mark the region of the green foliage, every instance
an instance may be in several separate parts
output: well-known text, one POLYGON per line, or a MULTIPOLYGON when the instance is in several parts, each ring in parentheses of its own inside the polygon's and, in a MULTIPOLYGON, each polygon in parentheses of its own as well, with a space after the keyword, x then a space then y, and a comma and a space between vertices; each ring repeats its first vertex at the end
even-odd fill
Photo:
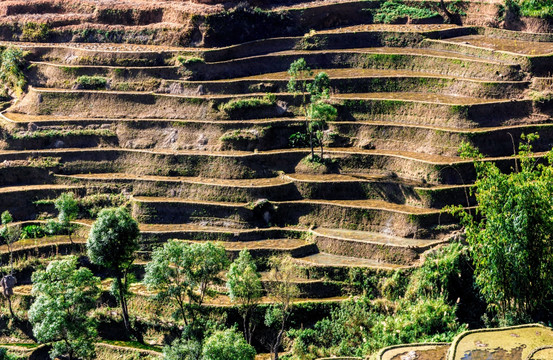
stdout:
POLYGON ((32 239, 44 237, 47 233, 45 227, 40 225, 30 225, 23 227, 21 235, 22 240, 23 239, 32 239))
POLYGON ((124 208, 109 208, 101 210, 97 219, 93 224, 87 242, 88 255, 93 263, 121 273, 127 270, 135 259, 135 252, 138 248, 138 243, 139 231, 138 224, 124 208))
POLYGON ((444 247, 428 255, 423 265, 414 271, 411 277, 404 271, 397 271, 390 277, 381 281, 380 291, 388 300, 372 301, 367 298, 351 299, 332 311, 330 317, 320 321, 311 329, 289 331, 289 335, 295 339, 292 351, 294 359, 312 359, 329 356, 367 356, 384 347, 403 343, 449 341, 458 333, 466 329, 465 325, 460 325, 456 317, 455 299, 451 300, 449 291, 454 280, 460 274, 460 264, 464 249, 461 245, 456 243, 444 247))
POLYGON ((28 22, 23 25, 22 29, 21 40, 24 41, 41 42, 47 40, 50 33, 51 29, 49 25, 45 23, 39 23, 28 22))
POLYGON ((274 106, 276 102, 276 98, 274 94, 266 94, 263 98, 257 97, 245 98, 241 98, 230 100, 230 101, 220 105, 219 110, 224 112, 228 114, 238 111, 248 110, 274 106))
POLYGON ((257 271, 256 265, 250 253, 247 249, 243 249, 236 260, 231 265, 227 277, 227 281, 226 285, 229 291, 231 302, 239 304, 239 310, 243 318, 244 334, 246 338, 247 342, 251 344, 252 336, 255 326, 254 316, 255 310, 262 296, 263 292, 260 275, 257 271))
POLYGON ((9 354, 6 348, 0 347, 0 360, 18 360, 21 358, 15 355, 9 354))
POLYGON ((546 19, 550 19, 553 18, 553 0, 523 0, 516 4, 514 0, 507 0, 506 3, 512 3, 510 4, 505 4, 515 9, 517 4, 520 8, 520 15, 530 17, 534 17, 546 19))
POLYGON ((140 234, 138 224, 132 217, 124 207, 104 209, 100 212, 97 219, 92 225, 87 242, 87 253, 92 263, 102 266, 114 272, 116 276, 116 286, 119 291, 118 298, 121 305, 125 327, 129 331, 129 323, 126 296, 126 289, 128 288, 127 275, 130 268, 135 258, 135 252, 138 248, 138 238, 140 234))
POLYGON ((107 79, 103 77, 97 76, 88 76, 84 75, 78 77, 75 82, 80 89, 88 89, 92 90, 101 89, 105 89, 107 85, 107 79))
POLYGON ((419 19, 431 18, 439 15, 437 12, 423 7, 416 7, 404 4, 403 0, 388 0, 381 5, 376 11, 374 18, 375 22, 389 24, 399 22, 397 21, 404 18, 419 19))
POLYGON ((163 350, 164 360, 202 360, 202 345, 199 341, 195 340, 177 339, 169 346, 165 346, 163 350))
POLYGON ((467 249, 462 245, 458 243, 453 243, 430 253, 423 265, 413 273, 405 293, 405 298, 412 300, 422 297, 437 298, 443 297, 447 299, 448 294, 452 292, 455 282, 461 275, 461 262, 464 258, 467 249))
POLYGON ((217 331, 205 340, 202 352, 202 360, 226 360, 230 359, 237 360, 254 360, 256 353, 255 349, 245 341, 242 335, 233 329, 229 329, 222 331, 217 331))
POLYGON ((8 47, 1 52, 0 61, 0 80, 4 85, 3 91, 5 96, 8 90, 14 91, 18 97, 25 89, 27 84, 23 70, 25 66, 24 52, 18 48, 8 47))
POLYGON ((73 192, 67 192, 62 194, 55 200, 54 204, 56 209, 59 213, 58 216, 58 220, 61 225, 67 228, 70 226, 70 222, 75 220, 79 212, 79 208, 77 198, 76 200, 73 192))
MULTIPOLYGON (((504 173, 492 162, 474 161, 477 174, 474 190, 478 206, 474 214, 455 207, 452 212, 458 213, 465 228, 471 256, 474 259, 476 282, 492 310, 496 311, 500 321, 523 321, 544 306, 544 300, 550 297, 553 291, 553 217, 553 151, 547 154, 547 164, 539 163, 532 153, 531 142, 538 138, 538 134, 522 135, 519 147, 519 160, 515 160, 515 169, 510 173, 504 173)), ((478 159, 482 157, 464 144, 461 155, 478 159)))
POLYGON ((77 260, 74 256, 65 260, 52 261, 44 271, 37 271, 32 275, 33 287, 32 293, 36 298, 29 311, 29 319, 33 327, 33 333, 38 340, 43 343, 49 343, 53 346, 50 354, 53 358, 65 355, 86 359, 91 359, 95 357, 94 340, 97 334, 96 329, 96 320, 87 314, 93 309, 100 292, 99 287, 100 281, 86 268, 77 269, 77 260))
POLYGON ((191 65, 196 64, 205 63, 205 60, 203 58, 195 57, 191 57, 179 56, 178 55, 177 60, 181 65, 191 65))
POLYGON ((225 250, 222 246, 207 242, 189 244, 176 241, 168 241, 164 246, 155 250, 152 255, 152 261, 147 264, 144 282, 149 288, 159 291, 158 297, 172 299, 178 305, 180 314, 185 324, 188 324, 188 315, 194 319, 193 309, 189 305, 201 306, 205 298, 209 293, 209 285, 218 282, 218 274, 226 268, 228 261, 225 250))

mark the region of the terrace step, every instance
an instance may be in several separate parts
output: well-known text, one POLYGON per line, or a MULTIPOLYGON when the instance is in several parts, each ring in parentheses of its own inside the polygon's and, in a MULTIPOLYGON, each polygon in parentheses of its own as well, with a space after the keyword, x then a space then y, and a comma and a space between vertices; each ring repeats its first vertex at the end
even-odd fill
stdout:
POLYGON ((389 235, 382 233, 339 229, 317 228, 312 231, 314 237, 314 241, 320 251, 330 254, 376 260, 394 264, 410 265, 417 261, 423 252, 437 245, 449 241, 447 240, 435 240, 435 241, 401 237, 389 235))
MULTIPOLYGON (((271 239, 244 241, 225 241, 219 242, 231 256, 233 258, 237 257, 240 251, 244 249, 248 250, 254 258, 269 258, 270 256, 287 254, 295 258, 298 258, 317 253, 318 251, 316 244, 306 242, 306 240, 285 238, 286 239, 271 239)), ((202 242, 197 240, 183 240, 177 239, 177 240, 189 243, 197 243, 202 242)))
POLYGON ((190 69, 193 73, 191 80, 211 80, 244 77, 276 72, 286 71, 290 63, 299 58, 303 57, 312 68, 330 68, 337 67, 391 69, 419 71, 457 77, 472 78, 487 80, 522 80, 523 76, 520 64, 509 62, 484 59, 473 56, 446 51, 421 48, 375 47, 371 48, 314 50, 290 50, 226 61, 194 64, 190 69))
POLYGON ((337 255, 320 252, 316 254, 307 256, 302 258, 296 258, 295 260, 298 264, 309 267, 326 269, 341 268, 350 268, 354 267, 365 268, 369 268, 383 270, 393 270, 411 267, 410 266, 386 263, 381 261, 337 255))
MULTIPOLYGON (((78 87, 78 76, 100 76, 107 80, 107 87, 114 90, 154 91, 160 93, 166 93, 182 95, 250 93, 258 91, 264 91, 274 93, 287 92, 288 72, 267 73, 248 77, 207 81, 192 81, 180 80, 187 77, 183 68, 178 66, 152 67, 117 67, 86 65, 80 66, 71 66, 42 62, 33 62, 30 76, 30 84, 36 87, 59 88, 71 88, 78 87)), ((513 98, 520 97, 529 84, 525 81, 486 81, 478 79, 462 78, 405 69, 392 70, 384 69, 322 68, 314 71, 327 73, 331 79, 330 86, 342 92, 357 92, 398 91, 396 90, 460 94, 477 97, 494 98, 508 97, 513 98)))
POLYGON ((431 228, 436 224, 451 224, 452 217, 435 209, 428 209, 376 200, 300 200, 296 201, 262 202, 252 204, 204 201, 173 198, 147 197, 133 197, 133 215, 143 223, 186 223, 244 229, 259 227, 267 227, 273 224, 307 227, 316 224, 323 227, 354 228, 361 230, 382 232, 400 236, 422 235, 431 238, 440 235, 431 228))
MULTIPOLYGON (((290 115, 294 112, 299 112, 298 108, 300 99, 288 93, 275 94, 278 102, 257 108, 232 111, 227 113, 218 109, 221 104, 240 98, 263 97, 265 93, 187 96, 140 92, 53 89, 54 88, 30 88, 29 92, 19 103, 12 107, 10 111, 38 115, 72 116, 84 118, 104 117, 109 118, 162 118, 188 120, 202 120, 257 119, 290 115)), ((331 97, 336 103, 339 120, 368 120, 398 118, 400 123, 415 120, 418 124, 435 125, 446 127, 472 127, 480 125, 495 126, 530 116, 535 111, 532 100, 487 99, 427 93, 390 92, 360 93, 335 94, 331 97)))

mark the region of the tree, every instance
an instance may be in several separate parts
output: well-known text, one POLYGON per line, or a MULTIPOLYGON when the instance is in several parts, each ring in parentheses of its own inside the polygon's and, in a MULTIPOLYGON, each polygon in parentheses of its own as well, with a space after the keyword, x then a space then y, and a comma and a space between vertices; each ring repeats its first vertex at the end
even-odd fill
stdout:
POLYGON ((288 319, 291 313, 292 300, 300 295, 300 291, 296 283, 298 276, 298 270, 296 265, 290 257, 273 257, 270 259, 271 267, 267 283, 267 292, 273 303, 267 310, 265 317, 265 325, 269 327, 274 327, 276 331, 269 345, 273 360, 279 360, 279 349, 282 344, 283 337, 285 333, 288 319))
POLYGON ((124 207, 101 210, 97 219, 92 226, 87 243, 88 255, 92 263, 102 266, 114 272, 116 279, 116 285, 118 294, 118 298, 122 309, 124 324, 128 332, 130 330, 126 294, 128 287, 128 272, 135 258, 135 252, 138 248, 138 238, 140 234, 138 224, 124 207))
POLYGON ((330 90, 330 80, 327 74, 323 72, 316 75, 311 83, 307 80, 313 75, 313 71, 308 67, 304 58, 300 58, 292 63, 288 71, 290 79, 287 85, 288 91, 293 93, 302 95, 300 109, 306 120, 306 129, 309 134, 309 142, 311 150, 311 161, 315 160, 314 147, 314 140, 317 139, 321 152, 320 160, 323 160, 324 130, 326 126, 326 122, 335 120, 337 116, 337 109, 328 103, 330 90), (306 96, 309 95, 309 100, 306 96))
POLYGON ((70 242, 73 243, 72 238, 72 228, 71 221, 74 221, 77 217, 79 211, 78 202, 74 197, 74 194, 71 192, 67 192, 62 194, 55 200, 55 207, 59 212, 58 217, 58 221, 62 228, 67 230, 69 235, 70 242))
POLYGON ((231 301, 239 304, 239 310, 243 319, 244 336, 249 345, 252 341, 252 336, 256 325, 254 318, 255 311, 263 294, 263 290, 261 282, 261 275, 257 272, 257 268, 250 253, 247 249, 243 249, 239 254, 238 258, 231 264, 227 277, 227 286, 231 301))
POLYGON ((169 241, 162 247, 157 249, 153 252, 151 262, 147 264, 144 282, 148 287, 159 291, 158 296, 162 298, 171 298, 177 305, 185 325, 189 325, 188 314, 193 320, 193 305, 200 307, 208 294, 210 284, 218 281, 218 275, 227 265, 228 261, 225 250, 222 246, 209 242, 189 244, 177 241, 169 241))
POLYGON ((94 276, 88 268, 77 268, 77 260, 75 256, 64 260, 52 261, 44 271, 37 271, 32 275, 33 287, 32 294, 36 297, 29 311, 29 319, 33 327, 33 332, 38 341, 45 343, 51 343, 52 347, 50 354, 53 358, 66 354, 70 360, 76 357, 90 359, 95 357, 94 340, 97 334, 96 329, 96 321, 87 313, 95 307, 100 292, 99 288, 100 280, 94 276))
POLYGON ((0 230, 0 240, 6 244, 8 249, 10 273, 5 275, 0 280, 0 285, 2 288, 2 295, 7 298, 9 311, 12 318, 15 318, 12 305, 11 298, 13 294, 13 288, 17 282, 17 280, 13 274, 13 253, 11 245, 18 240, 19 240, 21 231, 20 226, 12 226, 13 218, 10 212, 6 210, 0 215, 2 226, 3 226, 0 230))
POLYGON ((202 352, 202 360, 226 360, 230 359, 237 360, 254 360, 256 353, 255 349, 251 345, 247 343, 242 335, 234 329, 229 329, 222 331, 217 331, 207 338, 204 344, 202 352))
POLYGON ((492 162, 480 161, 482 156, 467 144, 463 144, 461 150, 462 157, 476 159, 474 163, 476 169, 475 196, 478 203, 475 215, 456 207, 452 211, 461 214, 461 223, 465 226, 470 252, 475 264, 475 280, 488 304, 499 315, 499 319, 504 322, 517 322, 538 311, 544 300, 553 294, 553 151, 546 155, 547 164, 540 163, 532 152, 531 142, 538 138, 537 133, 522 137, 519 147, 519 161, 515 160, 515 169, 510 173, 504 173, 492 162))

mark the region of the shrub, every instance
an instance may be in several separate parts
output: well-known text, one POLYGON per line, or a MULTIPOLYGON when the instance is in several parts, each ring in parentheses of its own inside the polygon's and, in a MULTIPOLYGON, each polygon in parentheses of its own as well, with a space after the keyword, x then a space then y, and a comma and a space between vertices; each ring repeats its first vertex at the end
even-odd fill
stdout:
POLYGON ((178 56, 177 59, 177 61, 181 63, 181 65, 191 65, 196 64, 205 63, 205 60, 202 58, 196 57, 192 57, 178 56))
POLYGON ((45 236, 47 232, 44 226, 38 225, 29 225, 24 227, 23 227, 21 235, 22 240, 23 239, 29 239, 40 238, 45 236))
POLYGON ((219 108, 220 110, 228 114, 238 111, 245 110, 256 109, 273 106, 276 102, 276 96, 273 94, 266 94, 263 98, 257 97, 235 99, 223 104, 219 108))
POLYGON ((415 7, 404 4, 402 0, 390 0, 383 3, 377 11, 374 17, 375 22, 391 24, 389 23, 396 23, 400 19, 404 18, 417 19, 422 19, 431 18, 439 15, 438 13, 427 8, 415 7))
POLYGON ((515 7, 518 5, 520 6, 520 15, 530 17, 534 17, 546 19, 550 19, 553 18, 553 0, 522 0, 519 4, 511 4, 515 2, 507 0, 506 5, 511 7, 515 7))
POLYGON ((25 41, 29 41, 38 42, 47 40, 50 34, 51 29, 49 25, 44 23, 39 24, 31 22, 28 22, 23 25, 22 29, 21 40, 25 41))
POLYGON ((3 92, 5 93, 9 90, 13 91, 19 96, 24 90, 26 86, 26 81, 23 70, 25 66, 25 54, 21 49, 10 47, 3 50, 0 57, 0 79, 4 84, 3 92))
POLYGON ((76 80, 76 84, 79 89, 92 89, 90 90, 99 89, 105 89, 107 85, 107 79, 103 77, 95 76, 86 76, 85 75, 78 77, 76 80))

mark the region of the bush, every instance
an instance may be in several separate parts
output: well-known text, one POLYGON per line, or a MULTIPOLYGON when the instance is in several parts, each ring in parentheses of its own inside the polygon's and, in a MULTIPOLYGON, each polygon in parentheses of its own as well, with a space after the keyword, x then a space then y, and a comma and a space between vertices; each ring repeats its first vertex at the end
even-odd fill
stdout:
MULTIPOLYGON (((533 17, 547 19, 553 19, 553 0, 522 0, 520 3, 520 15, 529 17, 533 17)), ((507 3, 511 3, 515 1, 507 1, 507 3)))
POLYGON ((77 88, 82 89, 88 89, 92 90, 99 89, 105 89, 107 85, 107 79, 103 77, 95 76, 81 76, 76 79, 76 82, 77 88))
POLYGON ((47 233, 45 227, 40 225, 30 225, 23 227, 21 235, 22 240, 23 239, 32 239, 44 237, 47 233))
POLYGON ((222 111, 228 114, 238 111, 248 110, 253 109, 258 109, 266 107, 272 107, 276 102, 276 96, 273 94, 267 94, 262 98, 258 97, 244 98, 235 99, 223 104, 218 108, 222 111))
POLYGON ((0 81, 4 83, 3 93, 7 94, 8 90, 14 91, 19 96, 24 90, 27 85, 23 70, 25 67, 25 54, 21 49, 10 47, 3 50, 0 57, 0 81))
POLYGON ((190 57, 178 56, 177 59, 177 61, 181 63, 181 65, 191 65, 196 64, 205 63, 205 60, 202 58, 194 57, 190 57))
POLYGON ((375 22, 389 24, 398 22, 401 18, 422 19, 431 18, 439 15, 438 13, 427 8, 414 7, 406 5, 400 0, 390 0, 383 3, 377 11, 374 17, 375 22))
POLYGON ((21 40, 25 41, 29 41, 38 42, 47 40, 50 34, 51 29, 49 25, 44 23, 39 24, 31 22, 28 22, 23 25, 22 29, 21 40))

